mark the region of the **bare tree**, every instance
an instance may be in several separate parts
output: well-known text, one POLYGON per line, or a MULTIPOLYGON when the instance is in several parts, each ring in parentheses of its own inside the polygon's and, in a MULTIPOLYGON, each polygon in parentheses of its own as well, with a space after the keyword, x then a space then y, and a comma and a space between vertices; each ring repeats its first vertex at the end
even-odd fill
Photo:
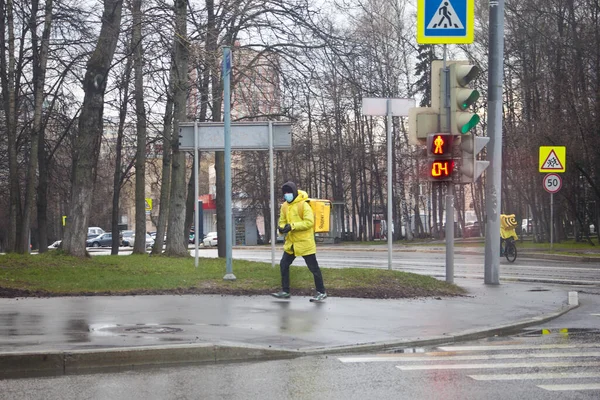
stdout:
POLYGON ((6 122, 9 174, 9 219, 7 239, 7 251, 15 251, 17 247, 17 228, 19 217, 21 213, 20 196, 17 155, 17 95, 19 82, 15 75, 16 71, 15 64, 14 4, 13 0, 1 0, 0 5, 0 49, 2 53, 0 60, 0 77, 2 85, 3 99, 3 104, 6 122))
POLYGON ((96 178, 97 165, 103 126, 104 95, 107 83, 107 78, 118 40, 122 9, 122 0, 104 0, 104 8, 100 33, 96 47, 87 64, 87 68, 83 87, 85 95, 81 114, 73 164, 73 183, 70 207, 72 211, 72 218, 66 230, 63 245, 64 250, 74 256, 86 256, 85 243, 94 187, 96 178))
MULTIPOLYGON (((52 20, 53 4, 53 0, 47 0, 44 12, 44 26, 41 41, 41 46, 38 47, 39 38, 37 31, 37 16, 39 5, 39 0, 32 0, 31 7, 30 29, 32 37, 34 96, 34 112, 33 125, 30 138, 31 142, 31 146, 26 184, 25 203, 21 229, 20 252, 24 253, 29 251, 30 237, 30 225, 34 210, 36 190, 36 178, 38 171, 38 151, 43 128, 42 117, 44 98, 44 90, 46 75, 46 69, 48 58, 49 42, 52 20)), ((47 243, 43 245, 47 247, 47 243)))
MULTIPOLYGON (((172 256, 189 256, 184 240, 185 207, 186 199, 186 170, 185 153, 179 151, 179 135, 173 135, 172 144, 173 153, 171 179, 171 185, 167 242, 165 254, 172 256)), ((189 42, 187 32, 187 0, 175 0, 175 9, 174 54, 175 75, 174 100, 174 110, 173 131, 179 132, 179 123, 186 118, 186 106, 188 79, 189 42)))
POLYGON ((142 21, 141 0, 132 0, 131 4, 132 8, 133 30, 132 36, 134 68, 136 124, 137 149, 135 166, 136 172, 135 202, 136 228, 136 232, 133 253, 141 254, 145 254, 146 248, 146 226, 145 203, 146 194, 145 190, 146 182, 146 148, 147 130, 146 113, 144 99, 143 64, 142 25, 142 21))

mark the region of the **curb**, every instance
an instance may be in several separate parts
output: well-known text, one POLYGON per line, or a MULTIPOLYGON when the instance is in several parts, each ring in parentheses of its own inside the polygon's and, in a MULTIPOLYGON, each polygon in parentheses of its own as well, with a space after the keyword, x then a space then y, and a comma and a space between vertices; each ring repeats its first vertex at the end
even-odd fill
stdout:
POLYGON ((246 346, 237 344, 233 346, 208 344, 190 345, 180 345, 131 347, 125 348, 112 348, 92 350, 48 351, 13 353, 0 353, 0 379, 22 377, 64 375, 103 370, 128 370, 143 367, 163 365, 182 365, 192 363, 203 363, 207 364, 259 360, 288 359, 300 356, 300 352, 268 347, 246 346))
POLYGON ((595 262, 600 263, 600 257, 588 256, 572 255, 552 254, 529 252, 525 252, 518 254, 525 258, 531 258, 549 260, 567 261, 582 262, 595 262))
POLYGON ((572 306, 566 306, 558 312, 553 313, 520 321, 514 323, 479 329, 468 330, 455 334, 443 335, 421 340, 404 340, 389 342, 383 342, 334 347, 319 349, 315 349, 303 351, 303 355, 333 354, 350 353, 367 351, 388 350, 399 347, 410 347, 434 345, 473 340, 488 337, 494 335, 503 335, 517 332, 525 328, 547 322, 553 319, 557 318, 580 306, 574 305, 572 306))
POLYGON ((459 333, 432 337, 425 339, 413 339, 376 343, 370 343, 324 348, 289 350, 278 348, 241 345, 233 343, 215 345, 209 344, 151 346, 89 350, 0 353, 0 379, 39 376, 55 376, 107 370, 129 370, 152 366, 196 364, 215 364, 231 362, 289 359, 306 356, 389 350, 393 348, 435 345, 478 339, 494 335, 509 334, 530 326, 546 322, 558 317, 577 307, 574 305, 565 307, 557 312, 508 324, 480 329, 468 330, 459 333))

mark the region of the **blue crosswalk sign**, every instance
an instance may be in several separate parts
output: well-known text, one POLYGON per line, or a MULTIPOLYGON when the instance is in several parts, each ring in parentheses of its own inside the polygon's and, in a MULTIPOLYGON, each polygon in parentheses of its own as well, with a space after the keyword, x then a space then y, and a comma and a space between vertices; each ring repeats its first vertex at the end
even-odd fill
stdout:
POLYGON ((417 7, 417 42, 420 44, 469 44, 474 42, 474 0, 418 0, 417 7))

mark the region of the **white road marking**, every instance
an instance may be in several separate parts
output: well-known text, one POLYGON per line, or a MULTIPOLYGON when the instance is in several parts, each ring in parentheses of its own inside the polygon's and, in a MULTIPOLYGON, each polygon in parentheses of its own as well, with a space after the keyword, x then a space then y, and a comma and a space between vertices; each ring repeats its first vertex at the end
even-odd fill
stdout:
POLYGON ((479 351, 502 350, 524 350, 547 349, 558 349, 581 348, 591 348, 600 347, 600 343, 584 343, 580 344, 552 344, 530 345, 492 345, 470 346, 444 346, 436 347, 440 350, 445 351, 479 351))
POLYGON ((503 354, 481 355, 455 355, 451 352, 446 353, 425 353, 429 356, 396 355, 368 357, 343 357, 338 359, 343 363, 362 362, 384 362, 393 361, 416 362, 440 360, 457 361, 488 360, 517 359, 542 358, 588 357, 600 357, 600 352, 586 352, 564 353, 540 353, 518 354, 503 354))
POLYGON ((567 372, 563 373, 541 373, 519 374, 491 374, 471 375, 467 375, 474 380, 487 381, 523 380, 531 380, 554 379, 568 379, 591 378, 596 378, 600 377, 600 372, 567 372))
POLYGON ((592 383, 588 384, 566 384, 544 385, 537 385, 537 387, 550 391, 569 391, 592 390, 600 390, 600 383, 592 383))
POLYGON ((413 370, 445 370, 468 369, 491 369, 514 368, 544 368, 567 367, 595 367, 600 366, 600 362, 539 362, 535 363, 501 363, 479 364, 446 364, 424 365, 399 365, 395 367, 406 371, 413 370))

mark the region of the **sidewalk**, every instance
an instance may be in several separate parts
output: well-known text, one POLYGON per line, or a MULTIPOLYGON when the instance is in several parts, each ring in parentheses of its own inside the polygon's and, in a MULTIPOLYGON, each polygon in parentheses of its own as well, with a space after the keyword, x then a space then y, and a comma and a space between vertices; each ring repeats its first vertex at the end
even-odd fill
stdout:
POLYGON ((380 300, 329 297, 324 303, 310 303, 307 297, 294 297, 290 300, 278 300, 268 296, 242 297, 209 295, 203 296, 94 296, 88 297, 0 299, 0 377, 39 374, 61 374, 100 368, 131 368, 142 365, 171 364, 288 358, 311 354, 323 354, 388 349, 392 347, 409 347, 465 340, 518 330, 526 326, 540 323, 569 311, 567 291, 556 286, 509 283, 489 287, 480 280, 459 280, 455 282, 469 291, 467 297, 443 298, 380 300))

